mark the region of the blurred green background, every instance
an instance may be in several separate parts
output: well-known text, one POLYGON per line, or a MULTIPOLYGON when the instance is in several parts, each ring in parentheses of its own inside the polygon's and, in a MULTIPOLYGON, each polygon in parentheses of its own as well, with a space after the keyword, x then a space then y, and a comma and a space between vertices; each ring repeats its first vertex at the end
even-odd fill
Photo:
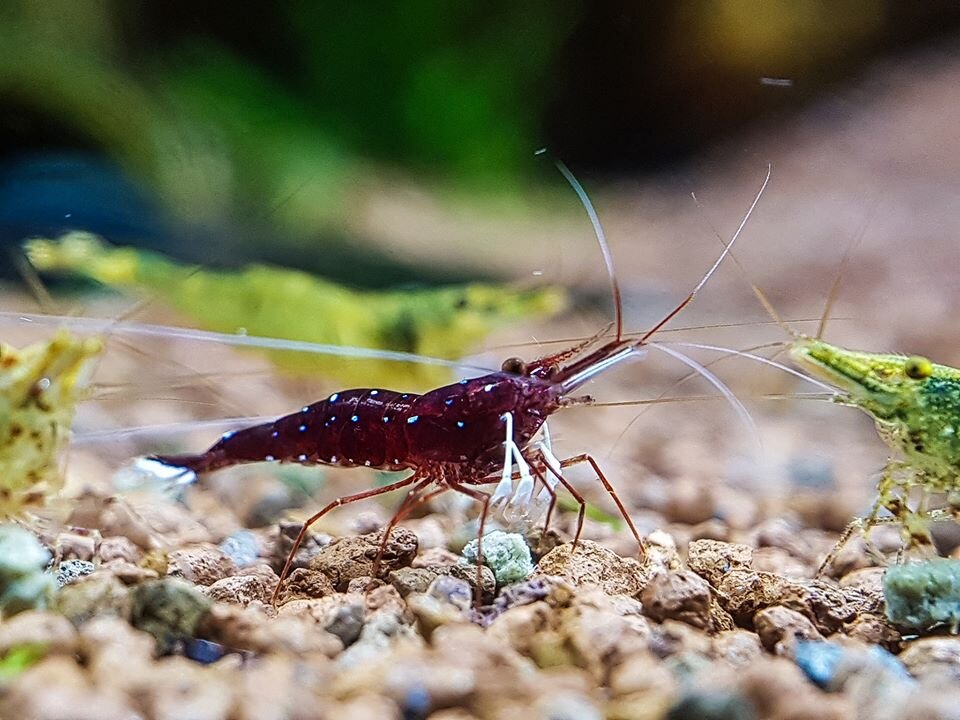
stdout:
POLYGON ((232 267, 257 259, 304 269, 362 288, 459 281, 490 275, 489 269, 448 259, 447 249, 472 240, 453 229, 427 261, 403 251, 412 241, 392 219, 378 220, 384 195, 415 209, 425 202, 468 224, 476 216, 521 223, 579 210, 550 165, 532 154, 544 145, 595 186, 665 170, 746 128, 795 112, 835 84, 856 76, 867 64, 957 31, 960 7, 956 2, 901 3, 894 0, 650 2, 376 0, 362 3, 303 2, 251 3, 109 0, 7 0, 0 8, 0 239, 12 248, 29 235, 88 229, 114 241, 160 249, 184 260, 232 267))

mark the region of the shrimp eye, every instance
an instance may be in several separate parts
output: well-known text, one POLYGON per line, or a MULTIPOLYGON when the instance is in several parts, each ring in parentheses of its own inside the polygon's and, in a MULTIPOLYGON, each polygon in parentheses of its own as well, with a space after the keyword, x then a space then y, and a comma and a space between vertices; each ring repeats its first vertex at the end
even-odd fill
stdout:
POLYGON ((515 357, 511 357, 504 361, 501 367, 502 372, 515 375, 526 375, 527 371, 527 365, 521 358, 515 357))
POLYGON ((910 378, 919 380, 927 378, 931 376, 933 372, 933 365, 928 359, 918 356, 914 356, 907 359, 905 363, 904 370, 905 374, 910 378))

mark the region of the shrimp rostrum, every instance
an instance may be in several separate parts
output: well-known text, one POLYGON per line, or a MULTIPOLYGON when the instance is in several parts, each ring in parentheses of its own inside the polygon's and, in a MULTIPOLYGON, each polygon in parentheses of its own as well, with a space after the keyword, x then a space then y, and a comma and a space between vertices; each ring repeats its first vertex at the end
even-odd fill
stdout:
MULTIPOLYGON (((195 455, 157 456, 151 460, 199 474, 242 463, 274 461, 413 472, 390 484, 338 498, 315 513, 303 525, 283 568, 274 598, 275 603, 295 555, 313 523, 338 506, 408 487, 408 493, 383 531, 381 554, 393 528, 424 501, 451 489, 480 503, 479 534, 482 543, 485 521, 492 506, 502 503, 518 508, 547 505, 547 524, 555 503, 557 487, 563 486, 580 505, 573 547, 581 537, 586 501, 564 476, 564 470, 580 463, 588 464, 618 508, 643 554, 643 541, 618 496, 593 457, 585 453, 562 459, 554 455, 545 423, 548 417, 563 407, 591 402, 575 392, 606 370, 642 355, 654 334, 689 304, 730 250, 769 181, 769 173, 731 242, 692 292, 663 319, 638 339, 624 339, 620 298, 607 246, 593 208, 572 176, 568 176, 583 199, 598 236, 611 277, 616 313, 616 335, 604 341, 605 331, 572 348, 526 363, 516 357, 506 360, 499 371, 418 394, 378 389, 346 389, 274 421, 228 433, 206 451, 195 455), (479 488, 494 485, 492 493, 479 488)), ((482 562, 482 548, 478 548, 478 563, 482 562)))

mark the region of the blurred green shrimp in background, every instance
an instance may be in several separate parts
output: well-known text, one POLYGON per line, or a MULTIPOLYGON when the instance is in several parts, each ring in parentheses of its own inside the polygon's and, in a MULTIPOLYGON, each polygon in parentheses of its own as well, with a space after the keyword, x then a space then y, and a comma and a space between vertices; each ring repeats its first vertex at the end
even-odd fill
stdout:
MULTIPOLYGON (((205 329, 337 345, 401 351, 454 360, 472 349, 494 329, 518 318, 550 315, 565 307, 565 294, 552 287, 521 289, 495 284, 472 283, 438 288, 385 291, 357 291, 300 271, 255 263, 237 271, 215 271, 181 265, 158 253, 110 245, 90 233, 73 232, 56 240, 32 239, 24 245, 29 261, 42 273, 67 273, 82 276, 115 288, 133 288, 153 292, 205 329)), ((401 386, 413 390, 439 385, 449 380, 449 369, 437 366, 332 357, 286 351, 269 353, 278 368, 295 375, 321 375, 345 384, 401 386)))

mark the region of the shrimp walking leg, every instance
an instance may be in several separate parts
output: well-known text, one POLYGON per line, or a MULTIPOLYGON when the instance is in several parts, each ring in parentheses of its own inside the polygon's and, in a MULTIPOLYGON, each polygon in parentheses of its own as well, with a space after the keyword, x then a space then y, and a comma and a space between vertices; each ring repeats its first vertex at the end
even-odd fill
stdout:
MULTIPOLYGON (((572 551, 576 550, 582 532, 585 516, 586 506, 586 502, 582 495, 564 477, 561 470, 560 463, 553 458, 548 459, 542 448, 538 451, 539 457, 549 472, 557 479, 558 483, 564 486, 578 504, 578 516, 572 551)), ((555 493, 552 487, 550 491, 555 493)))
POLYGON ((409 490, 407 495, 383 530, 381 541, 373 565, 371 575, 376 578, 390 537, 394 528, 418 507, 438 495, 449 490, 444 486, 427 493, 423 493, 435 480, 431 477, 427 477, 409 490))
POLYGON ((347 504, 383 494, 408 486, 418 479, 417 473, 385 486, 368 490, 339 498, 333 501, 305 521, 289 553, 272 598, 272 604, 276 606, 282 586, 289 573, 296 554, 305 539, 310 527, 326 514, 336 508, 347 504))
POLYGON ((492 497, 490 493, 465 486, 456 482, 450 482, 450 489, 465 495, 481 503, 481 512, 479 516, 477 551, 476 564, 477 562, 476 585, 477 594, 474 603, 479 606, 481 599, 482 578, 481 569, 483 562, 482 544, 486 522, 492 497))
POLYGON ((581 454, 560 461, 560 468, 565 469, 572 466, 584 463, 589 464, 606 491, 616 505, 620 513, 638 544, 641 558, 646 557, 646 546, 616 491, 603 472, 594 458, 588 454, 581 454))

